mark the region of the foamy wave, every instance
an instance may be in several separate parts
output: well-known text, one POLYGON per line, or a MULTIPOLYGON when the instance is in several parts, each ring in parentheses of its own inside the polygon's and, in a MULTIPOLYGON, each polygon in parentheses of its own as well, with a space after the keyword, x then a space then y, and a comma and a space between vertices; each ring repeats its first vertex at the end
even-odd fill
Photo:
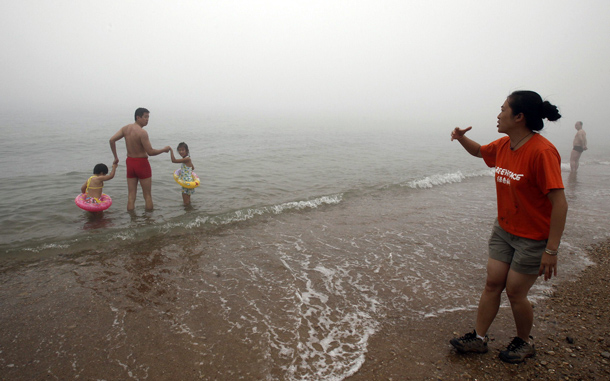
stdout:
POLYGON ((45 250, 52 249, 65 249, 69 247, 71 245, 67 244, 42 244, 42 245, 32 248, 24 248, 21 250, 31 252, 38 253, 45 250))
POLYGON ((117 233, 111 238, 111 240, 118 239, 124 241, 133 239, 135 236, 135 231, 125 230, 117 233))
POLYGON ((381 302, 377 296, 377 291, 363 282, 363 277, 350 275, 350 265, 338 266, 328 263, 318 263, 311 269, 311 257, 305 243, 298 236, 283 242, 278 242, 277 246, 283 254, 281 261, 290 269, 293 277, 298 280, 298 288, 288 288, 289 293, 294 293, 296 305, 284 310, 295 317, 291 331, 299 333, 293 340, 283 339, 284 335, 276 333, 277 328, 273 327, 274 348, 292 360, 281 366, 289 380, 341 380, 354 374, 364 362, 370 337, 378 331, 377 307, 381 302), (349 308, 337 308, 337 300, 351 300, 349 308))
POLYGON ((293 210, 314 209, 324 205, 332 205, 340 203, 343 199, 343 194, 336 194, 338 195, 324 196, 312 200, 289 202, 271 206, 238 210, 228 215, 220 216, 208 220, 207 218, 201 221, 196 221, 197 225, 208 221, 213 224, 220 225, 243 221, 249 220, 257 216, 268 214, 280 214, 286 211, 293 210))
POLYGON ((403 185, 408 187, 415 188, 431 188, 435 186, 453 183, 458 183, 467 178, 474 177, 493 176, 494 172, 494 168, 490 169, 487 169, 466 174, 464 174, 460 171, 454 173, 438 174, 426 177, 425 178, 411 181, 403 185))
POLYGON ((456 307, 444 308, 440 308, 432 312, 430 312, 423 314, 424 318, 432 318, 444 315, 445 314, 461 311, 469 311, 476 310, 477 306, 478 305, 472 304, 470 305, 460 306, 456 307))
POLYGON ((311 200, 306 201, 290 202, 274 206, 270 208, 274 214, 279 214, 286 210, 300 210, 310 208, 316 208, 322 205, 332 205, 337 204, 341 202, 344 194, 337 194, 339 195, 325 196, 311 200))
MULTIPOLYGON (((343 194, 324 196, 310 200, 289 202, 271 206, 266 206, 262 207, 241 209, 233 212, 216 216, 197 216, 194 221, 184 222, 166 222, 161 229, 165 232, 174 228, 185 228, 189 229, 198 228, 207 224, 216 225, 225 225, 237 222, 246 221, 252 219, 257 216, 268 214, 280 214, 286 211, 294 210, 313 209, 323 205, 331 205, 340 203, 343 198, 343 194)), ((117 237, 124 240, 131 237, 124 237, 120 235, 117 237)))
POLYGON ((200 227, 200 226, 205 224, 209 221, 209 217, 205 216, 201 217, 202 216, 198 216, 195 220, 196 221, 191 222, 186 225, 186 228, 191 228, 200 227))

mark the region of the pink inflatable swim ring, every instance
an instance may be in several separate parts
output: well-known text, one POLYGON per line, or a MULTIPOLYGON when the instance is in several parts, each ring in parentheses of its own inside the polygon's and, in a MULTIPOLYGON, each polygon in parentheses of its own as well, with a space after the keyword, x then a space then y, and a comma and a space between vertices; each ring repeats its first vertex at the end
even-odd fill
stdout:
POLYGON ((102 194, 99 200, 101 202, 97 202, 92 198, 87 199, 86 194, 82 193, 75 198, 75 202, 77 206, 86 211, 93 212, 99 212, 108 209, 112 205, 112 201, 111 197, 106 194, 102 194))

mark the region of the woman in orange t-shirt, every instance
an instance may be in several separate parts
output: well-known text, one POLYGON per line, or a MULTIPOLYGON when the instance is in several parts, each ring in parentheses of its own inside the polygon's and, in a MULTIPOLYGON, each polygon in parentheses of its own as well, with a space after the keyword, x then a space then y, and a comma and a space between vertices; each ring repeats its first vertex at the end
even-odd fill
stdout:
POLYGON ((475 330, 461 337, 452 339, 450 343, 461 353, 470 352, 487 353, 487 332, 498 312, 504 288, 509 299, 518 334, 499 356, 505 362, 518 363, 535 355, 535 347, 530 341, 530 334, 533 324, 533 309, 527 297, 529 291, 539 276, 544 275, 545 281, 557 274, 557 252, 565 224, 568 207, 561 175, 561 160, 556 148, 548 140, 537 133, 543 128, 543 119, 556 122, 561 116, 556 107, 532 91, 517 91, 510 94, 504 103, 498 116, 498 132, 508 135, 483 146, 464 136, 472 127, 461 129, 457 127, 451 132, 451 140, 458 140, 471 155, 483 158, 487 165, 495 168, 498 213, 489 242, 489 254, 486 284, 479 302, 475 330))

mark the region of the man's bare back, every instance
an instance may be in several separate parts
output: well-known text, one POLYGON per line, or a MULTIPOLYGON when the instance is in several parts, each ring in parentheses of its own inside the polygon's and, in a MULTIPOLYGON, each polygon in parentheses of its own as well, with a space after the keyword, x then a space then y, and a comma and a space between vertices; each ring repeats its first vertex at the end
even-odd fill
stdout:
POLYGON ((116 141, 125 138, 126 149, 128 157, 137 158, 145 158, 149 156, 154 156, 169 151, 169 147, 159 150, 154 149, 151 144, 147 133, 143 128, 148 124, 149 118, 149 113, 144 113, 141 117, 136 115, 136 122, 122 127, 110 140, 110 145, 116 163, 120 162, 116 153, 116 141))
POLYGON ((126 144, 127 156, 130 157, 138 158, 149 157, 144 146, 143 141, 146 140, 150 143, 149 141, 147 132, 139 125, 135 123, 124 126, 121 131, 125 139, 126 144))

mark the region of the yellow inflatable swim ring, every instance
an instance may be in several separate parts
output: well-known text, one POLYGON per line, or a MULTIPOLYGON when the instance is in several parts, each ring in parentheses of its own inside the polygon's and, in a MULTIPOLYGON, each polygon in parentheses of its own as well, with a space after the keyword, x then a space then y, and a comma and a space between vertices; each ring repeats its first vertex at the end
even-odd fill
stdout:
POLYGON ((200 184, 200 180, 198 176, 197 176, 195 172, 192 172, 193 181, 187 181, 180 179, 181 169, 177 169, 174 173, 174 179, 177 183, 183 187, 188 189, 192 189, 198 187, 200 184))

